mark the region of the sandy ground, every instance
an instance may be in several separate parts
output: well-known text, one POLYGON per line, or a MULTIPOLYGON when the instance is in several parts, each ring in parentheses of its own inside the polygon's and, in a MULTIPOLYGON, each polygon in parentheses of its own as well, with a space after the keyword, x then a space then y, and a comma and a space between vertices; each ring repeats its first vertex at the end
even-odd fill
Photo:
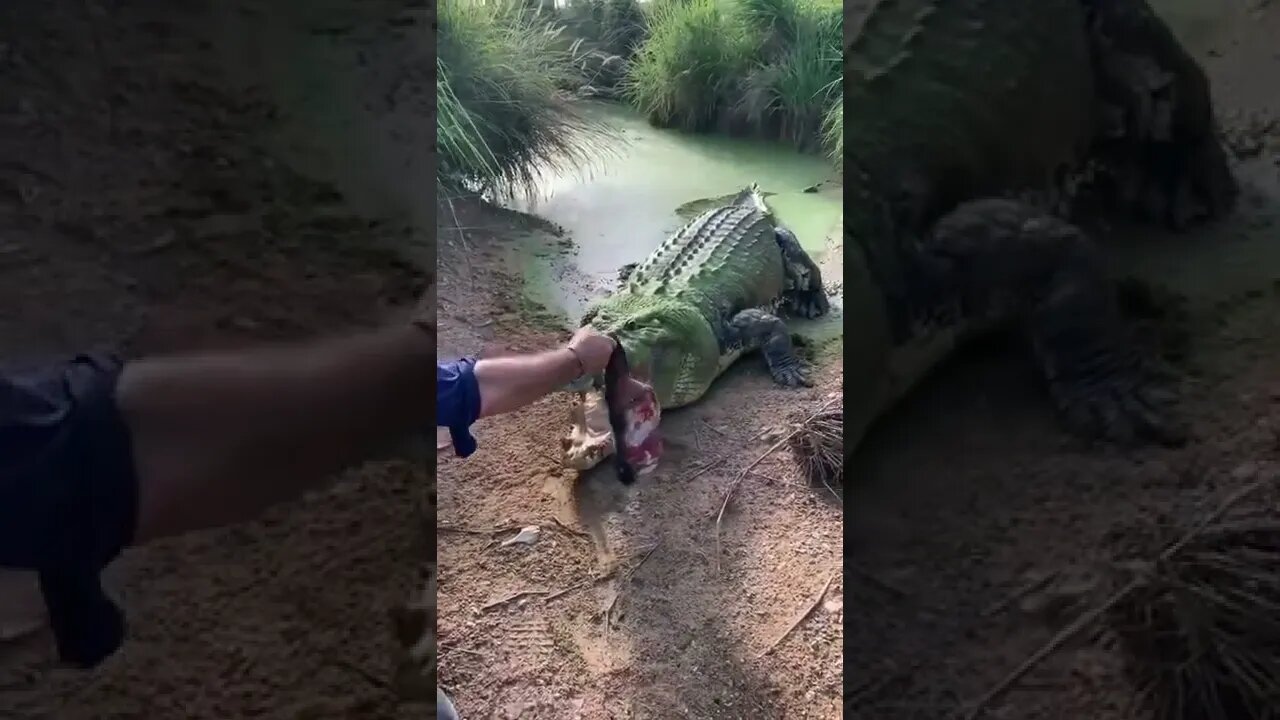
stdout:
MULTIPOLYGON (((439 457, 439 610, 441 684, 452 692, 464 718, 813 718, 838 716, 841 663, 841 513, 835 497, 805 488, 781 455, 771 456, 744 479, 723 520, 720 551, 716 551, 714 517, 734 476, 775 442, 792 411, 815 407, 842 384, 838 369, 822 368, 815 388, 797 391, 775 387, 759 364, 746 360, 719 383, 711 402, 664 416, 664 434, 671 444, 661 470, 643 483, 627 511, 611 522, 610 541, 623 563, 622 577, 590 582, 597 572, 592 542, 578 533, 559 496, 571 476, 561 471, 554 449, 567 424, 567 398, 555 395, 522 412, 481 422, 475 430, 481 449, 467 460, 439 457), (831 585, 813 617, 766 656, 757 658, 831 580, 831 585), (537 543, 503 547, 500 542, 528 524, 542 528, 537 543)), ((527 230, 519 216, 490 213, 470 202, 455 203, 468 247, 485 249, 469 265, 461 259, 462 240, 443 231, 440 242, 441 357, 468 352, 490 354, 544 348, 564 336, 532 330, 520 318, 512 277, 502 271, 511 256, 509 238, 527 230)))
MULTIPOLYGON (((524 413, 483 423, 477 431, 483 449, 469 460, 440 459, 440 591, 441 683, 454 693, 464 716, 491 718, 841 718, 840 681, 849 695, 844 717, 893 720, 951 718, 1003 678, 1107 589, 1099 570, 1128 530, 1196 519, 1226 493, 1269 469, 1276 459, 1280 380, 1271 359, 1280 348, 1276 308, 1280 255, 1268 247, 1280 205, 1274 192, 1276 144, 1267 122, 1279 96, 1261 80, 1280 68, 1273 46, 1280 11, 1240 1, 1214 15, 1219 25, 1184 24, 1213 78, 1224 124, 1243 158, 1248 185, 1236 218, 1176 239, 1147 231, 1149 245, 1125 243, 1124 261, 1159 256, 1136 274, 1168 282, 1191 303, 1187 404, 1196 439, 1181 450, 1092 448, 1063 435, 1024 348, 1000 338, 962 354, 872 432, 851 474, 851 513, 802 485, 780 455, 769 458, 738 487, 717 549, 713 516, 737 472, 766 450, 790 410, 812 406, 841 382, 838 369, 828 368, 814 391, 792 392, 774 388, 750 361, 732 371, 704 403, 664 418, 666 432, 683 444, 610 529, 631 575, 585 586, 594 569, 589 541, 556 525, 556 490, 566 482, 552 456, 565 416, 564 399, 550 398, 524 413), (834 582, 811 616, 764 658, 758 656, 811 602, 834 572, 834 582), (525 525, 539 525, 542 537, 532 546, 499 544, 525 525), (1162 276, 1188 247, 1209 247, 1180 260, 1192 270, 1162 276), (846 531, 849 563, 842 579, 838 546, 846 531), (1046 576, 1040 591, 1019 595, 1019 589, 1046 576), (725 462, 700 475, 698 470, 723 455, 725 462)), ((517 219, 464 206, 459 224, 477 229, 440 246, 442 297, 458 299, 447 315, 441 354, 494 353, 545 346, 554 336, 521 328, 510 278, 461 262, 463 241, 501 268, 509 237, 526 232, 517 219), (482 298, 497 287, 496 305, 482 298)), ((1059 651, 989 706, 985 718, 1123 718, 1131 696, 1113 647, 1091 635, 1059 651)))
MULTIPOLYGON (((295 155, 327 156, 317 137, 299 132, 296 106, 281 102, 252 51, 288 65, 286 38, 365 34, 394 39, 416 30, 392 12, 327 27, 322 6, 273 3, 279 34, 274 45, 234 27, 265 16, 263 3, 4 2, 0 13, 0 355, 13 360, 107 343, 122 344, 133 354, 291 338, 371 324, 415 300, 426 284, 416 259, 434 254, 407 214, 357 212, 338 186, 290 170, 279 138, 291 138, 295 155)), ((430 710, 400 704, 389 689, 394 644, 387 609, 407 599, 422 550, 415 505, 425 490, 424 471, 404 463, 355 470, 305 499, 269 512, 261 521, 128 552, 108 573, 129 617, 128 643, 98 670, 85 673, 53 667, 46 634, 0 646, 0 718, 421 717, 430 710)), ((371 67, 364 79, 382 114, 396 94, 371 67)))
MULTIPOLYGON (((477 427, 483 449, 469 460, 440 457, 440 677, 467 718, 839 718, 842 677, 856 718, 942 718, 995 683, 1071 617, 1072 609, 1042 598, 1000 606, 1035 574, 1064 571, 1059 597, 1087 597, 1094 560, 1106 557, 1117 527, 1196 516, 1207 502, 1276 461, 1280 382, 1271 359, 1280 348, 1273 275, 1197 307, 1188 401, 1198 436, 1186 449, 1129 451, 1080 447, 1058 431, 1032 367, 1017 348, 998 341, 964 354, 875 430, 858 462, 849 526, 851 598, 840 575, 844 511, 827 493, 803 487, 780 454, 767 458, 738 486, 717 543, 713 515, 736 474, 767 449, 793 410, 813 406, 841 385, 838 369, 826 368, 811 391, 779 390, 751 360, 730 372, 707 402, 665 419, 674 446, 664 468, 610 526, 611 538, 628 571, 597 584, 589 540, 557 524, 559 473, 551 452, 566 418, 563 397, 477 427), (543 529, 534 545, 503 547, 499 542, 529 523, 543 529), (813 614, 761 658, 831 579, 813 614)), ((261 3, 225 3, 232 20, 210 23, 211 3, 99 5, 51 0, 0 5, 0 309, 0 351, 13 358, 123 340, 133 353, 291 337, 370 323, 413 298, 422 285, 421 218, 390 191, 416 187, 401 180, 362 197, 368 178, 335 170, 371 154, 378 175, 416 148, 410 124, 394 123, 392 151, 324 155, 316 140, 360 121, 344 117, 289 148, 278 144, 298 127, 267 85, 304 65, 284 63, 260 74, 228 71, 226 37, 255 42, 235 26, 262 17, 261 3), (332 185, 289 171, 287 160, 326 178, 332 185)), ((362 468, 254 523, 130 552, 109 574, 131 618, 128 645, 97 672, 52 668, 44 635, 0 647, 0 718, 423 717, 424 708, 399 704, 387 687, 393 646, 385 612, 406 597, 416 575, 415 503, 423 488, 422 472, 403 463, 362 468)), ((441 235, 441 355, 535 349, 559 339, 524 322, 505 255, 524 220, 460 202, 460 224, 470 230, 441 235)), ((1227 21, 1197 39, 1231 130, 1273 115, 1280 11, 1244 1, 1228 3, 1227 21)), ((999 718, 1118 718, 1129 693, 1117 678, 1115 654, 1101 644, 1083 641, 1053 655, 988 714, 999 718)), ((311 7, 276 16, 275 25, 307 20, 309 37, 406 32, 400 23, 333 23, 311 7)), ((371 73, 356 112, 385 116, 411 78, 371 73)), ((1255 191, 1229 231, 1265 241, 1279 205, 1255 191)), ((1269 174, 1276 147, 1264 139, 1250 167, 1269 174)), ((259 56, 281 48, 258 40, 259 56)))

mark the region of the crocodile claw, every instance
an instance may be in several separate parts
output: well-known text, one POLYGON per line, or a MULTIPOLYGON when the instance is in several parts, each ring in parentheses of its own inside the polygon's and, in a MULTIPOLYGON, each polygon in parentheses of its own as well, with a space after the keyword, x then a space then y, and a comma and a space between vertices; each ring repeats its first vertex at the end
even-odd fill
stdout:
POLYGON ((1180 447, 1188 441, 1188 430, 1176 413, 1176 398, 1172 392, 1134 373, 1123 373, 1086 386, 1062 386, 1053 388, 1060 411, 1069 430, 1081 436, 1129 445, 1141 442, 1152 442, 1171 447, 1180 447))
POLYGON ((812 387, 813 383, 808 368, 798 360, 791 362, 771 364, 770 371, 771 375, 775 382, 786 387, 812 387))

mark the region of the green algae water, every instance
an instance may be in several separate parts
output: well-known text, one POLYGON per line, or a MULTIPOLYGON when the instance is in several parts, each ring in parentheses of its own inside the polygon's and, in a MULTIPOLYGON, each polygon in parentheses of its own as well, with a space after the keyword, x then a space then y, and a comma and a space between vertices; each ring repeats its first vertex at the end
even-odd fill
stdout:
MULTIPOLYGON (((619 268, 641 260, 692 215, 753 183, 758 183, 779 220, 790 228, 823 269, 828 285, 839 280, 838 264, 839 246, 843 192, 826 157, 804 154, 781 144, 656 129, 624 106, 589 102, 583 111, 615 128, 620 138, 591 166, 574 173, 548 174, 533 197, 505 199, 507 208, 538 216, 560 227, 573 245, 569 253, 548 251, 546 238, 526 237, 523 254, 526 297, 569 319, 578 317, 590 301, 616 287, 619 268)), ((822 341, 840 335, 839 309, 828 318, 793 326, 795 331, 822 341)))

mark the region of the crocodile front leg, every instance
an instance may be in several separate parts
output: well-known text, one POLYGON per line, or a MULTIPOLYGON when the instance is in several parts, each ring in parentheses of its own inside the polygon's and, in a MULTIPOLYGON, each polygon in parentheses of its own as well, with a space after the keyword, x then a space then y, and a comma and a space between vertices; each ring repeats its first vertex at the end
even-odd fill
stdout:
POLYGON ((786 288, 783 293, 783 302, 789 313, 804 318, 817 318, 827 313, 831 307, 823 282, 820 269, 800 244, 798 238, 790 231, 779 226, 775 231, 775 239, 782 253, 786 278, 786 288))
POLYGON ((791 387, 812 385, 808 369, 796 353, 785 323, 775 315, 760 309, 748 309, 739 312, 731 318, 728 324, 729 346, 744 352, 758 349, 762 352, 774 381, 781 385, 791 387))
POLYGON ((1123 442, 1142 439, 1173 445, 1184 441, 1185 433, 1173 416, 1174 397, 1164 385, 1164 378, 1129 341, 1100 252, 1078 227, 1024 204, 1005 200, 981 200, 963 204, 936 224, 923 249, 933 273, 959 301, 962 314, 979 321, 1021 320, 1048 381, 1051 394, 1067 427, 1078 434, 1123 442))

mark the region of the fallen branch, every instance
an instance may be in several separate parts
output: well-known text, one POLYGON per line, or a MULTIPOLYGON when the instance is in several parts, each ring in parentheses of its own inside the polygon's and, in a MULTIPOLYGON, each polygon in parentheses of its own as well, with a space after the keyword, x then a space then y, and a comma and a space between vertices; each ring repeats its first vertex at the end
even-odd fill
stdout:
MULTIPOLYGON (((964 720, 977 720, 990 704, 999 698, 1028 673, 1064 645, 1090 626, 1130 594, 1144 585, 1146 579, 1140 577, 1130 580, 1100 605, 1080 616, 1042 646, 1013 671, 972 704, 964 720)), ((1231 495, 1216 509, 1174 543, 1166 547, 1157 558, 1157 563, 1166 561, 1198 537, 1208 527, 1246 497, 1265 486, 1274 482, 1275 478, 1268 478, 1248 485, 1231 495)))
POLYGON ((773 650, 798 627, 808 617, 812 614, 828 591, 837 573, 832 573, 827 579, 821 590, 803 612, 799 614, 785 631, 756 656, 757 660, 763 658, 773 650))

